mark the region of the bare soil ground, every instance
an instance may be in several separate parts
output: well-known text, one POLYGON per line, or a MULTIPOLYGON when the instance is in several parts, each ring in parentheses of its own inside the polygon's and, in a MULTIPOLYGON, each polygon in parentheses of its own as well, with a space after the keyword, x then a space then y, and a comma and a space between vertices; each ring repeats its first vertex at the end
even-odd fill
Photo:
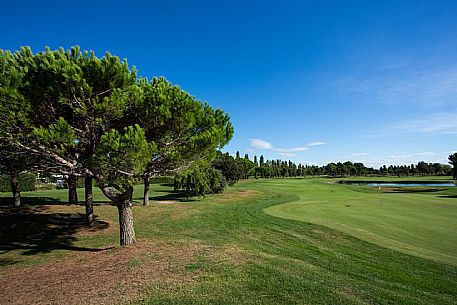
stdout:
POLYGON ((140 241, 138 244, 126 247, 120 247, 96 253, 86 253, 70 258, 44 265, 17 269, 13 268, 2 274, 0 281, 1 292, 0 297, 0 304, 115 304, 129 300, 137 296, 149 285, 160 282, 169 285, 181 285, 193 281, 194 274, 184 272, 184 266, 189 263, 202 246, 198 245, 179 248, 162 243, 153 243, 149 241, 140 241))

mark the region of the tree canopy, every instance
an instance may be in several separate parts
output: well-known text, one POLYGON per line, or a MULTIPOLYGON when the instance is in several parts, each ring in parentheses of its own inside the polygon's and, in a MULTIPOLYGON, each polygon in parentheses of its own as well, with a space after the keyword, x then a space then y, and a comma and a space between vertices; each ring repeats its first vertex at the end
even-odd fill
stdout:
POLYGON ((0 135, 0 144, 37 155, 58 167, 61 173, 94 178, 104 194, 115 203, 119 211, 121 245, 133 243, 135 239, 131 209, 133 186, 141 176, 180 170, 201 159, 211 159, 217 149, 225 145, 232 138, 233 131, 228 115, 220 109, 214 110, 209 104, 199 101, 164 78, 153 78, 151 82, 139 77, 135 68, 130 69, 126 60, 122 61, 109 53, 99 59, 93 52, 81 51, 78 46, 67 50, 61 49, 53 51, 49 49, 33 54, 30 48, 24 48, 13 54, 7 51, 0 52, 1 81, 9 86, 2 86, 0 115, 5 126, 0 135))

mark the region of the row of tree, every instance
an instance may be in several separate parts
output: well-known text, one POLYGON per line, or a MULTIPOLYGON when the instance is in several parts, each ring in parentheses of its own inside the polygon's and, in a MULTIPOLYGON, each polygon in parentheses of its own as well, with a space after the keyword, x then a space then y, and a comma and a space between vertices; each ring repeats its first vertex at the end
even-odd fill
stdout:
POLYGON ((20 205, 18 174, 23 171, 50 172, 67 176, 71 201, 75 200, 77 177, 85 178, 85 192, 86 218, 88 223, 93 222, 92 191, 93 179, 106 197, 116 204, 119 212, 120 236, 121 246, 135 242, 132 211, 133 185, 142 180, 145 186, 144 205, 149 204, 149 179, 154 176, 175 174, 197 162, 212 159, 217 151, 231 139, 233 131, 228 115, 220 109, 216 110, 206 103, 200 101, 164 78, 154 78, 150 81, 138 76, 136 69, 130 69, 126 61, 108 53, 100 59, 93 52, 81 51, 78 46, 67 50, 47 50, 34 54, 28 47, 14 53, 0 49, 0 169, 11 176, 11 187, 15 204, 20 205))
MULTIPOLYGON (((381 166, 378 170, 372 167, 368 167, 359 162, 353 163, 351 161, 331 163, 322 166, 297 164, 291 161, 275 160, 265 160, 262 154, 259 159, 255 155, 252 162, 247 154, 242 159, 238 151, 232 162, 237 165, 233 167, 231 172, 239 179, 250 177, 261 178, 295 177, 314 176, 329 176, 333 177, 342 176, 353 176, 376 175, 388 176, 439 175, 451 175, 457 180, 457 173, 456 169, 457 161, 457 152, 449 156, 449 164, 433 163, 428 163, 421 161, 416 164, 397 166, 398 165, 381 166)), ((223 157, 228 160, 232 157, 227 154, 223 157)))

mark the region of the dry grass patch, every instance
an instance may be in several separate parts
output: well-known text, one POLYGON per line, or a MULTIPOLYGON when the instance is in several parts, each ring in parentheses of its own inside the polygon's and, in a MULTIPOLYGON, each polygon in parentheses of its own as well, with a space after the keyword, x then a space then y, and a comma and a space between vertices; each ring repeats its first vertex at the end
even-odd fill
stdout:
POLYGON ((235 190, 237 191, 226 192, 221 195, 218 195, 215 199, 216 202, 225 203, 238 201, 242 199, 252 198, 262 193, 258 192, 260 191, 252 190, 235 190))
POLYGON ((2 293, 0 297, 0 304, 112 304, 127 301, 137 296, 148 286, 155 283, 165 284, 169 286, 179 285, 192 282, 195 275, 184 272, 184 266, 192 261, 197 252, 202 250, 202 245, 183 246, 179 247, 159 242, 142 241, 132 246, 112 249, 97 253, 80 253, 76 256, 41 266, 18 269, 10 269, 0 277, 0 286, 2 293))

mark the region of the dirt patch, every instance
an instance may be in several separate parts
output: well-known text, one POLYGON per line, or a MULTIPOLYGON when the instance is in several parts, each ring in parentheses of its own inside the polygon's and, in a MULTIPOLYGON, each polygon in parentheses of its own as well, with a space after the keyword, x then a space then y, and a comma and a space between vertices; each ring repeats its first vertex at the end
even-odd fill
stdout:
POLYGON ((0 304, 113 304, 127 301, 139 295, 149 285, 157 283, 173 286, 192 282, 195 274, 184 272, 184 266, 193 259, 196 253, 201 250, 202 245, 182 246, 171 245, 164 243, 155 243, 141 240, 138 244, 126 247, 119 247, 97 253, 79 253, 75 257, 41 266, 30 267, 17 269, 11 269, 4 273, 0 279, 0 304))
POLYGON ((175 201, 158 201, 158 204, 174 204, 177 202, 175 201))
POLYGON ((244 199, 254 197, 259 194, 261 193, 255 190, 240 190, 242 191, 228 192, 221 195, 218 195, 217 200, 219 202, 224 202, 236 201, 239 199, 244 199))
POLYGON ((255 190, 243 190, 245 191, 241 191, 236 193, 238 196, 239 197, 243 198, 255 196, 255 195, 259 194, 259 192, 255 190))
POLYGON ((102 223, 97 222, 92 225, 89 227, 85 227, 81 228, 75 232, 75 236, 88 236, 104 234, 109 234, 114 233, 118 231, 118 224, 113 222, 114 221, 106 220, 102 223))

